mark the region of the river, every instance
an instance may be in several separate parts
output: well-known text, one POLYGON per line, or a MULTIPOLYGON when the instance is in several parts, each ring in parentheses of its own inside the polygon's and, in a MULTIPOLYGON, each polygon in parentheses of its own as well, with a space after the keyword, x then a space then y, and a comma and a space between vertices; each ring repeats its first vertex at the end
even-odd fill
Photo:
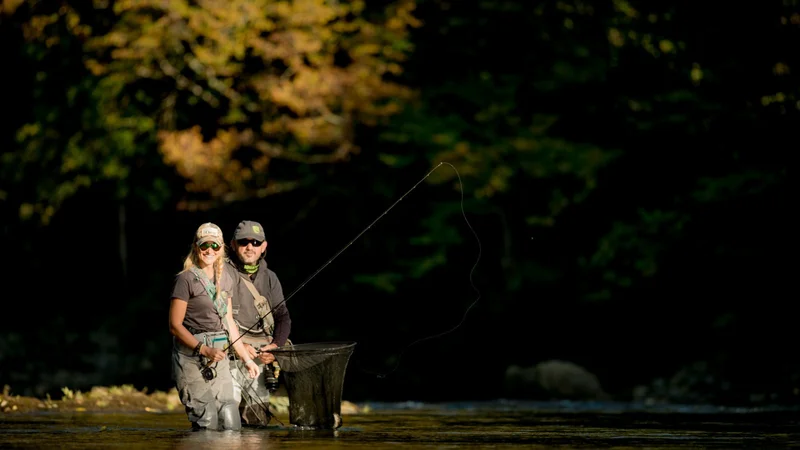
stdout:
POLYGON ((691 448, 777 448, 800 447, 800 408, 732 408, 670 405, 648 406, 619 403, 545 402, 496 401, 432 404, 410 402, 364 404, 369 412, 344 416, 344 425, 336 430, 305 431, 296 429, 288 423, 288 417, 277 416, 279 421, 265 428, 246 428, 239 432, 191 432, 184 413, 76 412, 44 412, 3 415, 0 424, 0 448, 51 448, 74 449, 97 448, 188 449, 278 449, 285 448, 444 449, 458 447, 481 448, 637 448, 660 449, 691 448))

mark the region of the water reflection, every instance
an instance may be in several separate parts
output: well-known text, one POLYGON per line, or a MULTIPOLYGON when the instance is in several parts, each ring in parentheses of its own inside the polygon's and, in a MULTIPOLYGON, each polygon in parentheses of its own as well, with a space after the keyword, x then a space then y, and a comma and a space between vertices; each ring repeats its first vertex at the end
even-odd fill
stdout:
POLYGON ((262 450, 270 446, 270 433, 264 430, 242 430, 241 432, 231 431, 223 431, 219 432, 209 431, 204 431, 198 432, 188 431, 181 437, 173 448, 181 450, 194 450, 208 448, 222 449, 227 448, 262 450))
MULTIPOLYGON (((245 428, 240 432, 224 431, 220 432, 212 431, 193 432, 189 430, 180 437, 172 448, 182 450, 213 449, 235 448, 240 449, 259 449, 272 448, 290 443, 294 445, 304 446, 314 443, 323 446, 329 445, 342 434, 340 430, 304 430, 290 426, 271 426, 256 428, 245 428)), ((350 431, 357 431, 351 427, 350 431)))
MULTIPOLYGON (((245 428, 241 432, 223 431, 192 431, 184 413, 101 414, 87 413, 6 414, 0 421, 0 448, 46 448, 83 449, 88 447, 162 449, 260 449, 293 447, 302 448, 366 448, 373 450, 404 448, 421 449, 466 446, 473 448, 594 448, 601 447, 669 449, 689 446, 731 448, 793 446, 800 443, 800 410, 728 410, 719 408, 694 410, 683 407, 652 409, 622 408, 618 405, 579 405, 551 404, 529 405, 496 402, 489 404, 412 405, 408 404, 372 405, 373 411, 367 414, 345 416, 345 425, 337 430, 307 431, 288 426, 275 425, 263 428, 245 428)), ((280 419, 288 425, 288 418, 280 419)))

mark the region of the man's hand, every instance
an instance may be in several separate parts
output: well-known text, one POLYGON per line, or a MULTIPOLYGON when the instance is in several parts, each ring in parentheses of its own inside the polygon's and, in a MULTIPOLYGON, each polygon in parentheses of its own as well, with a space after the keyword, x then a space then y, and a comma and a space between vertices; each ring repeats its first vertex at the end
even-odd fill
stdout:
POLYGON ((261 347, 259 351, 258 358, 259 361, 264 364, 269 364, 275 361, 275 358, 273 354, 268 351, 279 347, 273 343, 268 345, 261 347))

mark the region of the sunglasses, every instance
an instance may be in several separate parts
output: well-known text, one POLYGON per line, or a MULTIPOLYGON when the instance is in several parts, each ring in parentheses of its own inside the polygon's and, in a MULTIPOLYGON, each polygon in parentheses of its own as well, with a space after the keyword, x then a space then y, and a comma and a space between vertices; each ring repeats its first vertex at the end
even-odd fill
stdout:
POLYGON ((215 242, 206 242, 197 246, 203 251, 209 249, 207 248, 212 248, 215 252, 221 248, 220 244, 219 244, 215 242))
POLYGON ((259 240, 251 239, 240 239, 236 241, 239 246, 241 247, 245 247, 249 244, 251 244, 255 247, 261 246, 260 245, 264 242, 259 240))

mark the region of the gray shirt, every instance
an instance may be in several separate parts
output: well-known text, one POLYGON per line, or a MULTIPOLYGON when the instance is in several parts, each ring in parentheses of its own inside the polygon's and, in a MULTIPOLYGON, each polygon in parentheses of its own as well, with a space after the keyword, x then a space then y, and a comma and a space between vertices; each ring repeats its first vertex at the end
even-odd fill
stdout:
MULTIPOLYGON (((187 302, 187 308, 183 325, 194 334, 201 332, 215 332, 224 330, 222 319, 219 315, 201 280, 191 271, 187 270, 180 273, 176 276, 172 291, 171 298, 176 298, 187 302)), ((233 276, 226 265, 220 285, 224 291, 230 292, 233 284, 233 276)))

